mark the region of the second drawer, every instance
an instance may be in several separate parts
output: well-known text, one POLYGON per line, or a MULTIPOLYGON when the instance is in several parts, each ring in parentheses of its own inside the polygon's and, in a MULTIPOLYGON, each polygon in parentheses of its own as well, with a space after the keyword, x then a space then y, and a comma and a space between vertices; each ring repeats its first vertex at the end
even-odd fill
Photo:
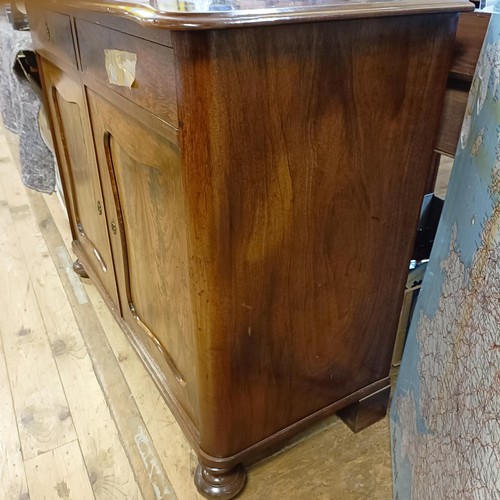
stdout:
POLYGON ((157 116, 174 127, 178 127, 177 107, 173 50, 168 47, 82 20, 76 19, 76 25, 81 59, 82 69, 87 76, 104 84, 109 88, 157 116), (110 57, 106 62, 106 51, 116 51, 131 53, 136 56, 135 80, 130 88, 112 83, 109 76, 110 57))

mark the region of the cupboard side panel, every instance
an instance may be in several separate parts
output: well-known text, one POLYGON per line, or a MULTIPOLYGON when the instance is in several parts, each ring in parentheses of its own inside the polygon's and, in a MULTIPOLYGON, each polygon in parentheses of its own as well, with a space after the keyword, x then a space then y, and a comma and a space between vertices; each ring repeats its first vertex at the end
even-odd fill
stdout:
POLYGON ((432 15, 215 31, 172 34, 178 72, 180 139, 187 197, 191 280, 198 348, 201 449, 216 458, 230 456, 342 398, 387 377, 412 245, 436 132, 457 21, 456 15, 432 15))

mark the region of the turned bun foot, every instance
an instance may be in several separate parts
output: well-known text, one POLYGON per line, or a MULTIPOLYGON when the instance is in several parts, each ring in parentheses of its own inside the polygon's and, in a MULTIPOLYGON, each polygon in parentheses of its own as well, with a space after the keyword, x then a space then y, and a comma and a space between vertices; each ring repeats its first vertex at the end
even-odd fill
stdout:
POLYGON ((89 276, 80 261, 77 259, 73 264, 73 269, 76 274, 82 278, 89 278, 89 276))
POLYGON ((233 498, 243 489, 246 479, 246 474, 243 465, 239 464, 233 468, 229 469, 216 468, 210 467, 200 463, 197 467, 195 472, 194 479, 195 484, 199 492, 206 498, 215 498, 223 500, 227 500, 233 498))

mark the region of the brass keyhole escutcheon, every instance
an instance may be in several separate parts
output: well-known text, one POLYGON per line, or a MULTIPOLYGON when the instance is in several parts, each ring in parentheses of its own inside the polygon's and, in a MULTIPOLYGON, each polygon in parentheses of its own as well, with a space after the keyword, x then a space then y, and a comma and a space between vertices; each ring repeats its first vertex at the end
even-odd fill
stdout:
POLYGON ((99 215, 102 215, 103 211, 102 210, 102 205, 100 201, 98 201, 97 204, 97 208, 99 215))
POLYGON ((113 234, 117 235, 117 225, 114 219, 113 221, 112 219, 111 223, 111 227, 113 234))

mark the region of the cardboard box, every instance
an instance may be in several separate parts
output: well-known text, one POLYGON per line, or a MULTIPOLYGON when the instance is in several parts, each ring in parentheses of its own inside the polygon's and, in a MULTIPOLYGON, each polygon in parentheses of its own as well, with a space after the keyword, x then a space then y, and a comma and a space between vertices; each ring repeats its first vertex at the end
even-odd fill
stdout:
POLYGON ((427 262, 423 262, 414 269, 410 270, 408 276, 398 327, 393 354, 392 363, 393 366, 399 366, 401 361, 405 343, 410 326, 417 299, 419 294, 425 272, 427 266, 427 262))

